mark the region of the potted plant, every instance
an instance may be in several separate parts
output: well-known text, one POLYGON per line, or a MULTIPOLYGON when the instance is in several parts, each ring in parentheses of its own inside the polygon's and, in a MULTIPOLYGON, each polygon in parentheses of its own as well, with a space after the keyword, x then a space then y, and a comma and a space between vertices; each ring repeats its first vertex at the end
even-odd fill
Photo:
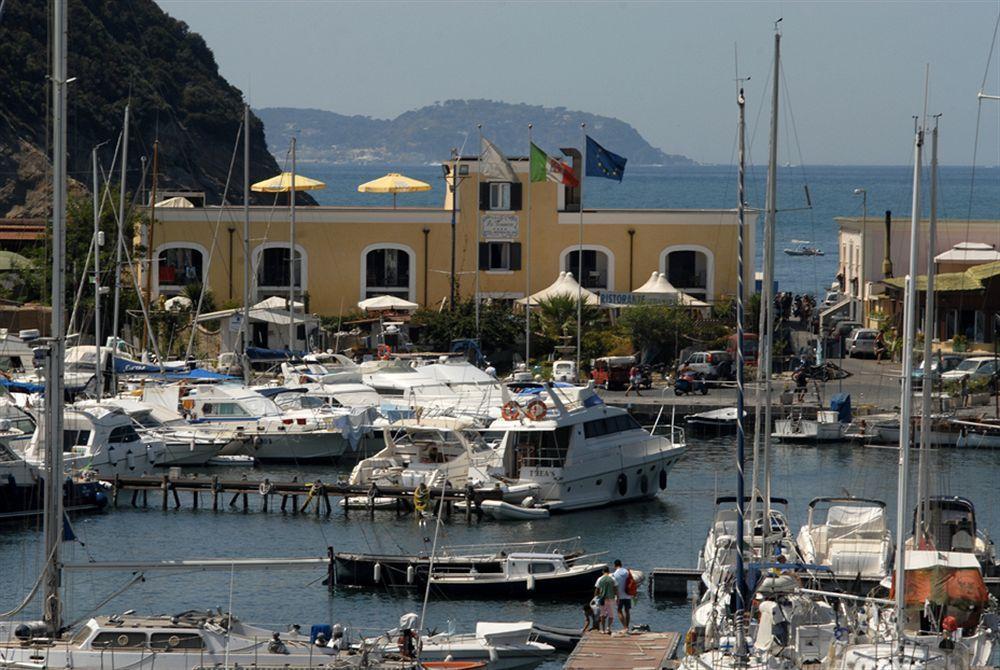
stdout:
POLYGON ((956 334, 952 339, 952 350, 956 352, 964 352, 968 350, 968 340, 966 336, 962 334, 956 334))

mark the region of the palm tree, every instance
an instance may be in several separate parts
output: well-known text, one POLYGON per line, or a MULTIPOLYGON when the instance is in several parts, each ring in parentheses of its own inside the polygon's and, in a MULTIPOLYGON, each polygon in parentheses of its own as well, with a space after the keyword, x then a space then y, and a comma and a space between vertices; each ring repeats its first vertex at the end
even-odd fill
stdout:
MULTIPOLYGON (((534 312, 538 315, 542 335, 555 341, 559 341, 563 338, 575 338, 576 334, 577 312, 577 302, 575 298, 567 295, 556 295, 538 302, 534 312)), ((601 312, 595 306, 584 304, 581 316, 581 321, 584 332, 597 325, 601 319, 601 312)))

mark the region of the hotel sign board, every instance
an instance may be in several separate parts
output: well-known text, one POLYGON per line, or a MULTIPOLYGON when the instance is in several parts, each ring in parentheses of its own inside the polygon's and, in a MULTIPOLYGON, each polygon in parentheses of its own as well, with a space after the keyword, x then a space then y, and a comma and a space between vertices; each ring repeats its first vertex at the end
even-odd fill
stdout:
POLYGON ((675 296, 659 294, 650 294, 626 292, 601 291, 599 294, 601 306, 612 307, 631 306, 645 304, 671 304, 675 303, 675 296))
POLYGON ((485 241, 499 241, 514 240, 519 237, 519 216, 516 214, 482 214, 480 220, 481 224, 480 235, 481 239, 485 241))

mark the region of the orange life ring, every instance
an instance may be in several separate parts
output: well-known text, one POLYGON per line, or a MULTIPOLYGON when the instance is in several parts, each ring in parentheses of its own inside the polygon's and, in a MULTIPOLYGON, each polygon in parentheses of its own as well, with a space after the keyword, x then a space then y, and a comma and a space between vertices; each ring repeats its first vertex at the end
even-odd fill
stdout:
POLYGON ((521 407, 516 401, 508 401, 502 406, 501 413, 503 419, 510 421, 519 419, 521 415, 521 407))
POLYGON ((380 344, 377 348, 377 357, 381 360, 389 360, 391 356, 392 351, 391 346, 384 344, 380 344))
POLYGON ((547 413, 547 408, 544 402, 536 398, 528 403, 525 410, 525 415, 530 419, 534 421, 538 421, 544 418, 547 413))

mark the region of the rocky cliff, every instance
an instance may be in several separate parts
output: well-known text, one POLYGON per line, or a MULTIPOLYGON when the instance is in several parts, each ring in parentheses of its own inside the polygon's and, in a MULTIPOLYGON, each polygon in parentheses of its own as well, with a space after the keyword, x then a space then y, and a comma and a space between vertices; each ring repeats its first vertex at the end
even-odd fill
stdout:
MULTIPOLYGON (((206 191, 208 203, 220 203, 242 116, 242 94, 220 75, 213 54, 203 39, 185 24, 168 16, 151 0, 108 2, 104 0, 69 0, 68 75, 75 78, 68 91, 68 141, 69 171, 77 189, 90 184, 91 148, 105 141, 99 157, 107 170, 121 129, 124 106, 130 102, 132 113, 127 183, 131 191, 140 185, 143 156, 149 167, 145 188, 150 184, 153 141, 159 139, 158 188, 206 191)), ((51 135, 49 74, 50 30, 49 2, 6 2, 0 21, 0 192, 0 218, 45 216, 48 209, 51 135)), ((266 148, 262 121, 251 116, 251 176, 252 182, 278 174, 279 167, 266 148)), ((238 148, 228 199, 237 201, 242 199, 242 148, 238 148)))

